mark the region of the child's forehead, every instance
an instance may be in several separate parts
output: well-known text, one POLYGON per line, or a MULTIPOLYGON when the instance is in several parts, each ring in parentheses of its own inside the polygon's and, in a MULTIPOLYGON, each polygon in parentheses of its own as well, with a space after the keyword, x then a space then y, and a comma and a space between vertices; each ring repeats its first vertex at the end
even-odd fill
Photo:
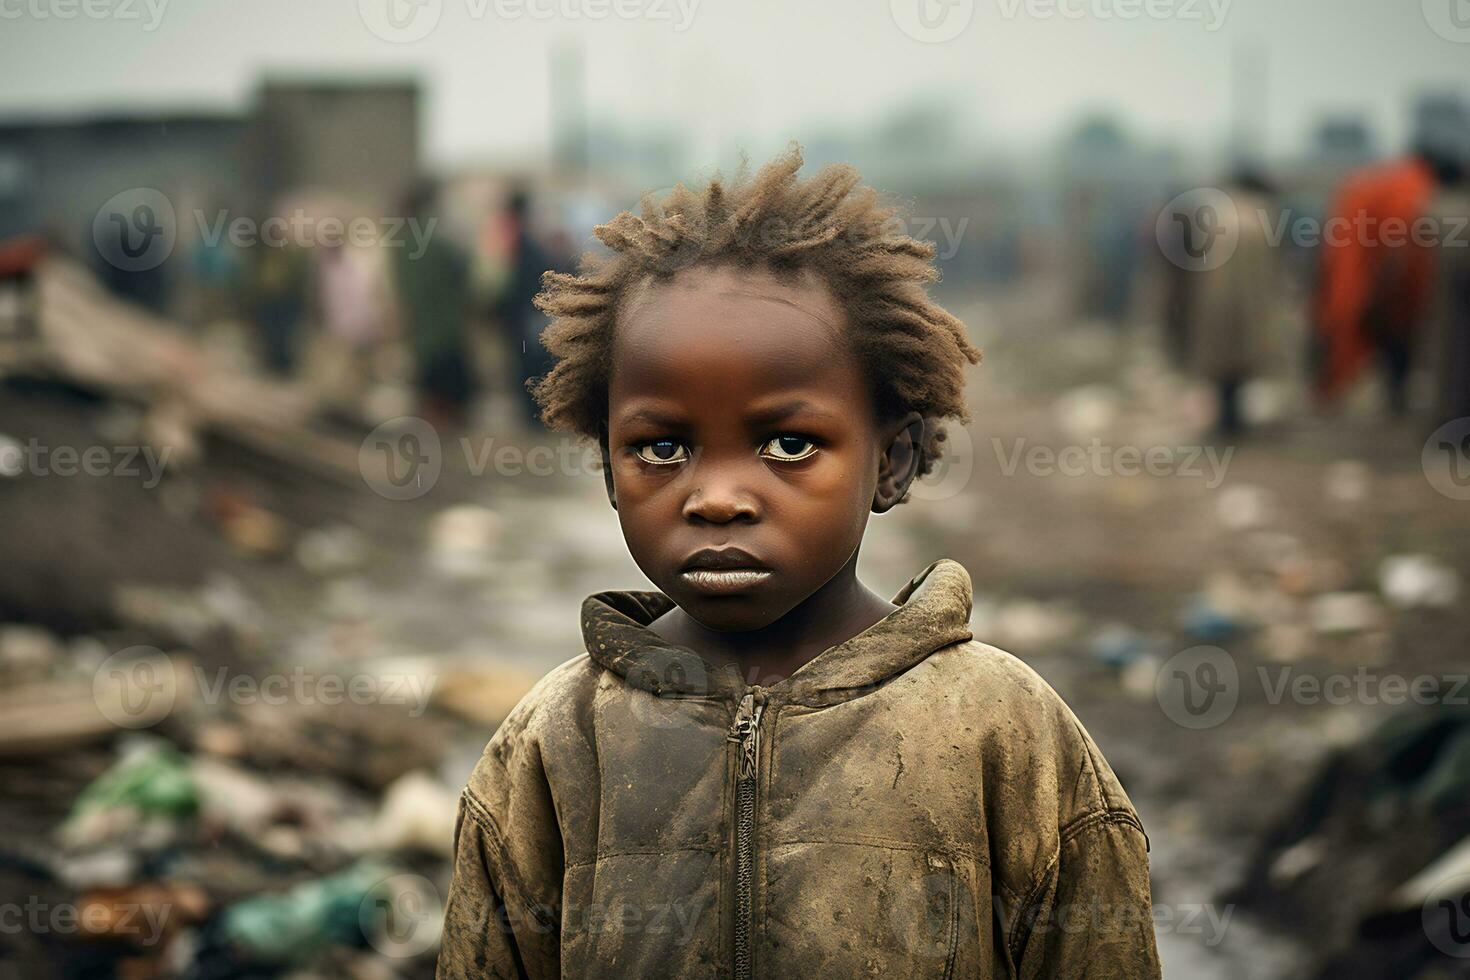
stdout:
POLYGON ((807 269, 779 275, 770 270, 729 265, 714 265, 689 268, 668 279, 644 281, 632 288, 618 318, 619 332, 637 331, 641 328, 663 329, 681 326, 711 326, 711 320, 728 324, 731 332, 756 320, 777 318, 794 326, 808 320, 808 326, 823 328, 822 333, 831 340, 838 340, 845 331, 846 315, 826 280, 807 269))
POLYGON ((754 395, 822 386, 846 390, 852 386, 855 366, 844 313, 824 281, 816 277, 797 280, 762 273, 718 268, 646 287, 638 303, 628 306, 615 331, 611 370, 613 397, 695 390, 737 401, 736 392, 754 395))

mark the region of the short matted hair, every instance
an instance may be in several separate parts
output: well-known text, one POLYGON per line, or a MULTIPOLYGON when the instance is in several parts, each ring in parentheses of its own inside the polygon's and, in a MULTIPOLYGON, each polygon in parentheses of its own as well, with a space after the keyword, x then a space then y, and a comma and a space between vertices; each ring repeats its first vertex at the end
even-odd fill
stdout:
POLYGON ((851 165, 833 165, 804 180, 797 177, 804 159, 795 144, 751 177, 740 176, 727 185, 718 175, 697 191, 679 184, 660 201, 650 194, 641 201, 641 216, 625 211, 593 231, 612 255, 585 254, 576 274, 547 272, 535 304, 553 319, 541 336, 555 363, 548 375, 528 381, 548 426, 597 439, 607 418, 613 332, 620 310, 634 290, 695 266, 723 264, 765 268, 779 274, 811 271, 824 279, 847 316, 854 352, 868 374, 879 418, 896 418, 915 410, 926 419, 926 437, 920 451, 919 474, 928 473, 942 452, 944 418, 970 421, 963 395, 965 365, 979 362, 982 352, 969 342, 963 323, 930 299, 924 284, 938 280, 934 246, 905 234, 898 207, 884 206, 851 165))

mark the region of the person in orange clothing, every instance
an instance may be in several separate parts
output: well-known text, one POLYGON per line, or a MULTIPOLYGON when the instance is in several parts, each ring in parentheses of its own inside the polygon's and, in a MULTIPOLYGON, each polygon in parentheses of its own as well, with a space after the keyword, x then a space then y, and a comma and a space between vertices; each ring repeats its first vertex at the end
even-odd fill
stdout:
POLYGON ((1413 154, 1397 161, 1360 170, 1348 176, 1337 191, 1324 226, 1314 318, 1318 343, 1317 392, 1323 402, 1332 402, 1349 387, 1375 353, 1382 364, 1392 413, 1402 415, 1407 407, 1407 379, 1416 337, 1430 304, 1435 233, 1424 219, 1429 201, 1439 184, 1452 183, 1459 161, 1422 143, 1413 154))

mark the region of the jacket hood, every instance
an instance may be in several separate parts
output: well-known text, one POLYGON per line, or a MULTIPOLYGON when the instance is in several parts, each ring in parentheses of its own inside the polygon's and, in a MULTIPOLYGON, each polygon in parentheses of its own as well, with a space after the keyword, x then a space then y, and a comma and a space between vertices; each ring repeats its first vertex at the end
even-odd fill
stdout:
MULTIPOLYGON (((825 651, 768 690, 789 701, 806 702, 843 700, 901 674, 941 648, 971 640, 972 583, 969 574, 956 560, 939 559, 920 572, 890 600, 900 607, 859 634, 825 651)), ((582 605, 581 626, 587 653, 596 664, 624 678, 631 685, 661 696, 736 698, 748 688, 736 671, 715 670, 694 650, 668 642, 647 627, 676 604, 667 595, 656 591, 606 591, 589 596, 582 605)))

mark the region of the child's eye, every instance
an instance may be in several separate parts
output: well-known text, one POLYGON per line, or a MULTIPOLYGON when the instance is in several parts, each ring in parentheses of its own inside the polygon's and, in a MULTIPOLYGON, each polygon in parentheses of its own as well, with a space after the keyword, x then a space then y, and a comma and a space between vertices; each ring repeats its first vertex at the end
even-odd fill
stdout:
POLYGON ((774 460, 785 461, 794 461, 807 458, 817 451, 817 447, 811 439, 797 435, 782 435, 769 440, 762 448, 761 455, 774 460))
POLYGON ((662 439, 640 444, 634 448, 639 458, 645 462, 657 465, 663 465, 681 462, 688 458, 687 448, 675 440, 662 439))

